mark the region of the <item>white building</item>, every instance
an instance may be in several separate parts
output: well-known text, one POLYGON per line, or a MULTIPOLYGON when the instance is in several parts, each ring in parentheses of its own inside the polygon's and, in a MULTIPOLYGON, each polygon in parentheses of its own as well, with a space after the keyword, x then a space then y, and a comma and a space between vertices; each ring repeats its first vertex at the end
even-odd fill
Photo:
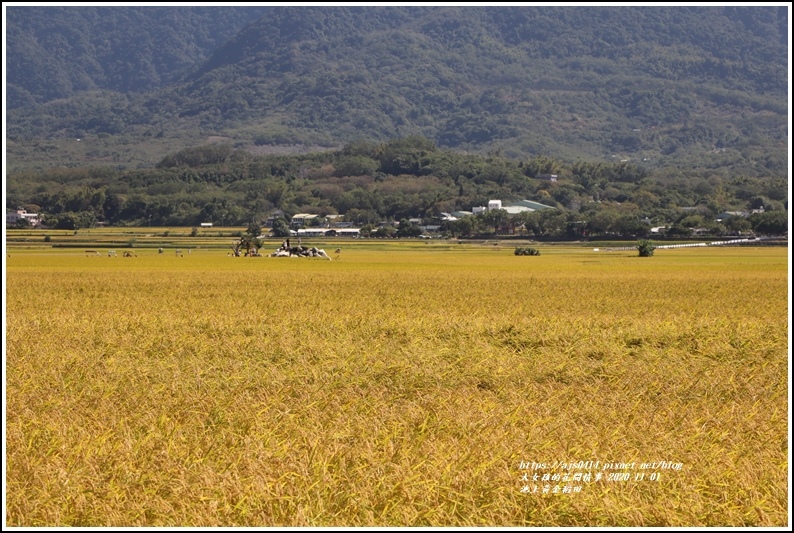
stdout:
POLYGON ((502 204, 501 200, 489 200, 488 205, 488 211, 499 209, 502 209, 502 204))
POLYGON ((508 214, 513 215, 519 214, 525 212, 533 212, 535 209, 519 205, 514 206, 506 206, 503 208, 508 214))
POLYGON ((301 213, 293 216, 291 220, 291 226, 302 227, 308 224, 311 220, 319 218, 317 214, 311 214, 301 213))
POLYGON ((528 200, 519 200, 521 201, 509 202, 507 207, 515 207, 513 208, 521 207, 525 208, 530 211, 535 211, 547 209, 555 209, 551 206, 528 200))
POLYGON ((11 225, 15 225, 18 220, 23 219, 27 220, 31 226, 38 226, 40 222, 38 214, 31 213, 27 213, 25 209, 19 208, 15 211, 7 211, 6 216, 6 222, 7 226, 11 225))
POLYGON ((318 227, 313 228, 302 228, 298 229, 296 235, 302 237, 320 237, 337 235, 335 236, 351 236, 355 237, 360 235, 360 228, 343 228, 333 229, 318 227))
POLYGON ((320 227, 316 227, 312 228, 301 228, 297 230, 297 236, 325 236, 329 229, 320 227))

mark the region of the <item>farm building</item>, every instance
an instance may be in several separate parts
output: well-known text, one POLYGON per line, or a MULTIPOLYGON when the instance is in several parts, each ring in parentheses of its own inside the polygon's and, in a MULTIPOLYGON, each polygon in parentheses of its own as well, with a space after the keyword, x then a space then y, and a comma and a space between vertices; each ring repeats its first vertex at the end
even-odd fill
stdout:
POLYGON ((358 236, 361 231, 357 228, 336 228, 332 229, 319 227, 313 228, 299 228, 294 235, 302 237, 312 237, 335 236, 358 236))
MULTIPOLYGON (((554 207, 542 204, 537 202, 526 200, 507 202, 503 205, 502 200, 489 200, 487 208, 481 206, 473 207, 472 213, 464 212, 459 213, 477 214, 497 209, 502 209, 508 212, 508 214, 517 214, 523 212, 528 212, 546 209, 554 209, 554 207)), ((451 214, 457 218, 461 218, 456 212, 451 214)))
POLYGON ((524 206, 505 206, 503 209, 510 215, 514 215, 525 212, 531 212, 535 210, 524 206))
POLYGON ((295 227, 302 227, 307 225, 313 220, 318 219, 319 215, 315 214, 300 213, 293 216, 291 220, 291 225, 295 227))
POLYGON ((519 201, 510 202, 506 205, 514 207, 518 206, 528 208, 529 210, 536 211, 547 209, 554 209, 554 207, 543 204, 537 202, 526 200, 521 200, 519 201))
POLYGON ((28 221, 31 226, 38 226, 40 222, 38 214, 31 213, 27 213, 25 209, 19 208, 14 211, 6 211, 6 225, 12 225, 16 224, 18 220, 23 219, 28 221))
POLYGON ((297 235, 302 237, 305 236, 325 236, 329 231, 333 231, 327 228, 319 227, 314 227, 312 228, 301 228, 297 230, 297 235))
POLYGON ((38 213, 29 213, 20 207, 15 211, 6 211, 6 226, 12 226, 17 223, 17 220, 27 220, 31 226, 38 226, 40 221, 38 213))
POLYGON ((725 221, 733 217, 744 217, 748 216, 748 212, 735 211, 730 212, 724 212, 717 215, 715 219, 717 221, 725 221))

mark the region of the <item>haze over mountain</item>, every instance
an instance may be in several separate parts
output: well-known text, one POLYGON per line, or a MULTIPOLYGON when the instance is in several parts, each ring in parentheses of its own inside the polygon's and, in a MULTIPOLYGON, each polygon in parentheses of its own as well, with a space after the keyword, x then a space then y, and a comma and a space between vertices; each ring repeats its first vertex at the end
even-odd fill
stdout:
MULTIPOLYGON (((644 162, 648 165, 738 169, 744 173, 784 175, 787 170, 788 112, 788 11, 786 7, 717 7, 384 7, 158 8, 8 8, 8 56, 9 136, 13 139, 56 139, 105 134, 129 144, 156 135, 162 138, 224 136, 239 147, 284 144, 337 146, 358 139, 382 141, 417 134, 433 140, 440 146, 483 153, 495 150, 512 157, 545 154, 571 161, 617 158, 644 162)), ((15 145, 12 159, 36 156, 15 145)), ((150 156, 150 165, 165 154, 150 156)))

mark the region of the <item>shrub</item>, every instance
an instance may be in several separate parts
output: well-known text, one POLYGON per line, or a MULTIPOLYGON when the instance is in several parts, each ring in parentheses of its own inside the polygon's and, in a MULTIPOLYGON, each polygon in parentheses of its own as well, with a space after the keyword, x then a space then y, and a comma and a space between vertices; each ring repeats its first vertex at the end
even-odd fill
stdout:
POLYGON ((528 247, 516 247, 514 254, 518 256, 523 256, 527 255, 532 256, 540 256, 540 251, 534 248, 528 247))
POLYGON ((655 247, 651 241, 647 240, 640 240, 638 244, 639 256, 642 257, 648 257, 653 256, 655 247))

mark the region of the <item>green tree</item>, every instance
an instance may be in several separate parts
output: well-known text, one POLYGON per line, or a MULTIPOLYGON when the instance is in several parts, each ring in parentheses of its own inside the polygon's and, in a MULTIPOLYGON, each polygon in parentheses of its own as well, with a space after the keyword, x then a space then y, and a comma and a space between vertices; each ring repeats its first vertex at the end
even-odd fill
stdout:
POLYGON ((113 222, 117 221, 119 216, 121 213, 124 203, 122 198, 115 194, 106 194, 104 202, 102 206, 102 214, 106 222, 113 222))
POLYGON ((421 228, 416 224, 411 222, 407 219, 402 219, 399 223, 397 230, 397 237, 418 237, 422 232, 421 228))
POLYGON ((261 225, 257 222, 253 221, 249 223, 246 231, 246 234, 252 237, 252 238, 256 238, 262 234, 262 230, 261 225))
POLYGON ((395 235, 397 231, 393 227, 389 226, 381 226, 371 234, 374 236, 383 238, 387 237, 391 237, 395 235))
POLYGON ((788 214, 784 211, 768 211, 770 212, 758 213, 750 215, 749 221, 752 225, 753 231, 759 234, 770 235, 782 235, 788 231, 788 214))
POLYGON ((493 209, 477 216, 481 217, 482 225, 490 229, 492 228, 494 233, 498 234, 501 229, 507 224, 508 216, 507 212, 503 209, 493 209))
POLYGON ((547 236, 563 236, 567 227, 568 219, 565 213, 557 209, 545 209, 538 212, 539 214, 539 228, 540 234, 547 236))
POLYGON ((335 170, 334 175, 338 177, 349 176, 373 175, 377 170, 380 163, 368 157, 356 155, 357 156, 348 156, 342 157, 339 161, 334 164, 335 170))
POLYGON ((744 232, 749 231, 752 227, 751 222, 746 218, 742 216, 732 216, 725 221, 724 225, 727 230, 734 232, 744 232))
POLYGON ((645 237, 650 231, 650 226, 638 220, 636 216, 624 215, 617 219, 615 226, 616 231, 621 235, 625 237, 645 237))
POLYGON ((56 217, 54 225, 55 229, 75 230, 79 228, 79 224, 77 218, 75 214, 70 212, 62 213, 56 217))
POLYGON ((282 218, 278 218, 273 221, 272 231, 273 235, 280 238, 285 238, 291 235, 289 226, 287 222, 282 218))
POLYGON ((600 209, 588 217, 587 224, 587 229, 590 234, 595 235, 602 235, 607 233, 616 231, 616 224, 619 216, 616 211, 609 209, 600 209))
POLYGON ((691 236, 692 232, 690 228, 683 226, 679 224, 675 224, 666 230, 666 235, 669 237, 679 238, 691 236))
POLYGON ((470 236, 478 232, 479 227, 477 223, 480 217, 470 216, 466 216, 457 220, 448 222, 445 225, 446 230, 450 232, 454 236, 470 236))
POLYGON ((653 256, 655 248, 654 244, 649 240, 640 240, 638 243, 638 251, 640 257, 648 257, 653 256))

